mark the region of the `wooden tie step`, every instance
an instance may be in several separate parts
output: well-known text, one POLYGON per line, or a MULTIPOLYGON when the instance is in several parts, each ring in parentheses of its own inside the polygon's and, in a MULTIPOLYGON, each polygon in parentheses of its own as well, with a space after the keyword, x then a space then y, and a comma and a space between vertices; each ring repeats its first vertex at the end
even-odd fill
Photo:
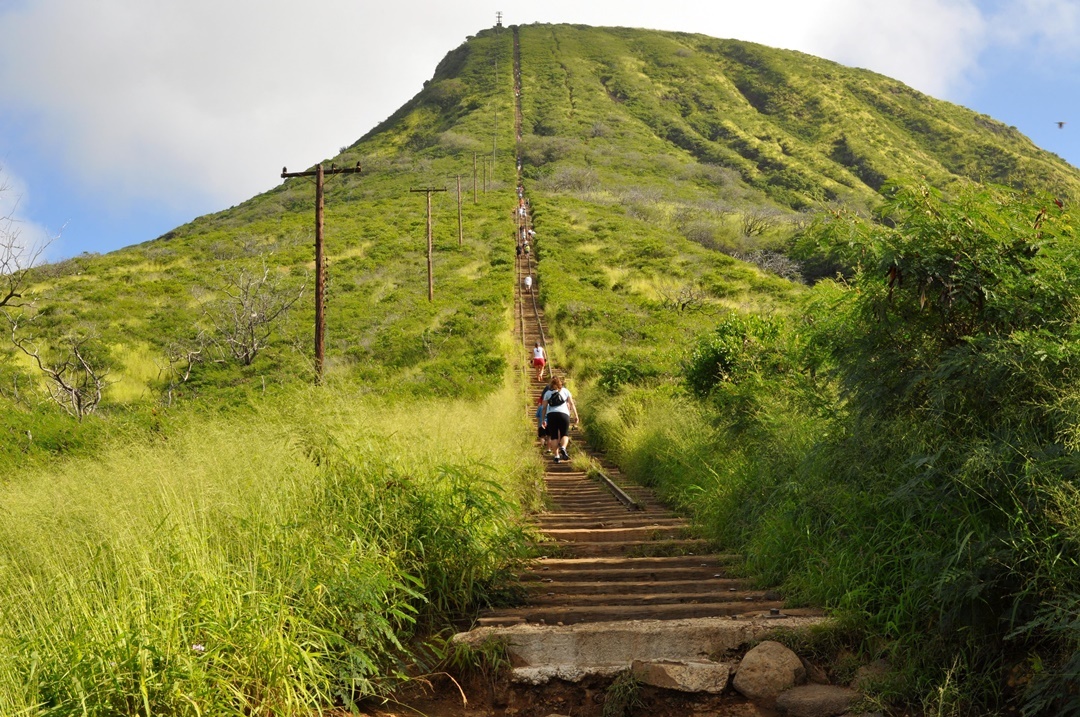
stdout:
POLYGON ((663 604, 639 605, 531 605, 524 607, 493 611, 485 617, 520 618, 529 623, 558 624, 568 625, 585 622, 607 622, 633 620, 675 620, 708 617, 722 617, 744 614, 752 610, 763 611, 782 607, 782 601, 767 601, 745 600, 722 601, 717 600, 713 602, 697 603, 668 602, 663 604))
POLYGON ((566 557, 637 556, 673 556, 706 554, 713 546, 708 540, 689 538, 685 539, 577 542, 549 540, 536 546, 539 551, 566 557))

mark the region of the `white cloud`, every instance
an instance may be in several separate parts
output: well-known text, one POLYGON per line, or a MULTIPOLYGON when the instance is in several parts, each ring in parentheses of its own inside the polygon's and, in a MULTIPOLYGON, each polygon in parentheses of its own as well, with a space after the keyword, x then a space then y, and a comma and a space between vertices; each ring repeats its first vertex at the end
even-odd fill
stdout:
POLYGON ((1055 61, 1061 59, 1072 61, 1080 60, 1080 44, 1076 41, 1080 32, 1080 4, 1074 0, 1019 0, 1008 4, 989 18, 989 34, 996 45, 1009 48, 1024 48, 1026 57, 1039 61, 1055 61))
POLYGON ((0 168, 0 258, 11 260, 13 257, 19 266, 26 266, 35 257, 41 258, 53 256, 55 247, 50 246, 56 237, 44 227, 27 218, 28 193, 26 185, 21 179, 3 168, 0 168))
MULTIPOLYGON (((303 5, 285 0, 166 0, 150 3, 133 0, 37 0, 0 16, 0 101, 38 118, 35 138, 88 186, 108 187, 109 193, 162 200, 176 194, 180 204, 191 194, 232 202, 273 185, 281 165, 301 166, 336 153, 337 148, 354 140, 414 93, 454 41, 426 42, 425 34, 413 32, 407 5, 372 10, 373 4, 338 0, 303 5)), ((475 26, 476 21, 463 16, 457 22, 475 26)))
POLYGON ((943 97, 966 80, 986 42, 986 24, 978 8, 969 0, 910 0, 896 3, 868 2, 861 0, 839 0, 833 3, 830 13, 814 25, 809 42, 818 54, 849 64, 867 68, 900 80, 928 94, 943 97))
MULTIPOLYGON (((313 163, 355 140, 418 91, 441 57, 471 33, 494 22, 493 6, 478 1, 406 3, 336 0, 301 3, 290 0, 35 0, 0 4, 0 105, 33 119, 35 136, 29 138, 82 185, 120 207, 143 198, 183 206, 233 203, 274 185, 281 165, 299 168, 313 163)), ((980 10, 976 0, 904 0, 896 3, 861 0, 766 0, 582 2, 578 0, 527 0, 505 8, 507 23, 568 22, 692 31, 800 50, 891 75, 933 95, 943 96, 963 86, 988 44, 1037 40, 1066 47, 1075 36, 1078 11, 1076 0, 1035 0, 1007 3, 995 16, 980 10)))

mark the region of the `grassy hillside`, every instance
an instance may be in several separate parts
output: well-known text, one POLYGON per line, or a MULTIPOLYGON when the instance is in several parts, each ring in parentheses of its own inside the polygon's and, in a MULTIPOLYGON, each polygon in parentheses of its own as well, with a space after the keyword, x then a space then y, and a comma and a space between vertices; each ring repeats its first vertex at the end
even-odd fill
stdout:
POLYGON ((307 393, 311 381, 312 185, 301 178, 143 244, 103 256, 82 256, 34 270, 19 333, 49 359, 78 337, 109 380, 99 412, 78 423, 45 397, 45 381, 25 355, 11 348, 0 359, 0 504, 0 615, 10 649, 0 661, 0 705, 26 714, 156 711, 284 714, 379 691, 417 622, 433 628, 497 595, 524 539, 510 527, 522 505, 534 502, 533 465, 505 378, 516 351, 511 341, 513 161, 519 157, 538 232, 539 288, 554 334, 553 356, 575 374, 592 437, 697 519, 703 530, 743 553, 759 579, 841 611, 856 628, 850 662, 886 656, 899 676, 879 693, 945 715, 1025 704, 1030 714, 1062 708, 1077 670, 1075 520, 1073 363, 1075 291, 1067 280, 1078 244, 1068 211, 1080 188, 1079 172, 993 119, 929 98, 885 77, 792 52, 689 34, 559 25, 520 27, 522 136, 514 133, 514 32, 485 30, 449 53, 416 97, 329 162, 365 170, 328 183, 326 229, 329 267, 327 387, 307 393), (242 274, 298 300, 249 364, 231 357, 221 329, 242 274), (435 302, 427 301, 423 197, 408 190, 429 185, 452 190, 435 196, 435 302), (497 144, 491 190, 472 202, 472 160, 490 157, 497 144), (979 194, 968 185, 985 180, 1050 195, 979 194), (457 245, 456 176, 464 187, 464 241, 457 245), (845 281, 805 282, 839 267, 849 271, 845 281), (958 300, 976 308, 951 324, 958 300), (925 184, 888 185, 894 177, 922 177, 925 184))
MULTIPOLYGON (((521 28, 523 63, 527 145, 550 145, 600 174, 634 175, 642 186, 661 186, 670 197, 702 190, 724 201, 731 184, 756 189, 780 205, 798 209, 827 201, 870 202, 886 178, 901 176, 924 177, 936 186, 947 186, 960 177, 1075 195, 1080 185, 1075 169, 1059 158, 1039 149, 1017 131, 986 116, 924 95, 890 78, 795 52, 689 34, 560 25, 521 28)), ((555 173, 559 164, 546 162, 532 170, 537 178, 555 173)))
POLYGON ((981 179, 1073 196, 1080 187, 1080 173, 1060 159, 1036 148, 1024 136, 990 118, 916 92, 891 79, 799 53, 691 34, 561 25, 519 27, 522 74, 522 163, 539 231, 540 286, 558 341, 580 376, 600 376, 605 385, 673 372, 694 337, 729 310, 787 313, 805 289, 789 280, 831 272, 836 262, 813 252, 796 252, 804 264, 791 260, 792 245, 819 212, 843 207, 863 213, 880 203, 882 183, 889 177, 920 176, 942 188, 981 179))
MULTIPOLYGON (((473 149, 490 156, 493 112, 496 106, 510 118, 510 72, 503 74, 496 94, 492 61, 497 56, 509 68, 510 35, 487 32, 450 54, 422 92, 369 136, 326 161, 344 165, 362 164, 363 174, 330 178, 327 185, 326 242, 328 261, 328 375, 414 395, 486 392, 499 385, 506 354, 499 337, 506 331, 512 266, 506 253, 511 229, 501 210, 511 202, 512 132, 508 122, 501 130, 501 159, 489 192, 471 201, 473 149), (408 191, 426 185, 450 190, 433 196, 435 236, 435 302, 426 299, 425 197, 408 191), (464 242, 458 246, 455 187, 460 174, 464 193, 464 242)), ((158 371, 171 344, 191 343, 200 330, 213 333, 208 312, 243 267, 261 274, 263 266, 296 292, 306 283, 306 291, 263 354, 247 367, 207 362, 194 372, 190 389, 208 393, 241 384, 255 387, 311 378, 311 352, 314 188, 311 181, 296 178, 219 214, 204 216, 155 240, 103 256, 82 256, 38 269, 29 288, 38 312, 35 334, 54 338, 75 329, 95 335, 113 368, 107 403, 153 399, 164 387, 158 371)))

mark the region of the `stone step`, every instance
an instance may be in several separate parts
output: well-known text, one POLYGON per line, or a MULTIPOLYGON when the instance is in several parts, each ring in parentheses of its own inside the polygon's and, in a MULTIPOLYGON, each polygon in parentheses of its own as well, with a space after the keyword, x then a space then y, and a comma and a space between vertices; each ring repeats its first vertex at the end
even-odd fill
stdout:
POLYGON ((700 556, 686 555, 660 557, 600 557, 586 558, 544 557, 537 560, 534 564, 537 570, 592 570, 600 568, 639 569, 672 568, 723 568, 731 565, 738 560, 738 556, 730 554, 709 554, 700 556))
POLYGON ((656 583, 697 579, 708 580, 729 577, 715 568, 660 567, 633 569, 635 568, 602 567, 594 569, 530 571, 522 573, 519 577, 521 581, 540 581, 546 583, 598 581, 607 581, 611 583, 652 581, 656 583))
POLYGON ((634 513, 624 514, 625 517, 585 518, 541 518, 537 523, 543 530, 554 529, 568 529, 572 528, 596 530, 614 528, 623 528, 651 526, 664 527, 685 527, 689 524, 683 518, 635 517, 634 513))
MULTIPOLYGON (((761 591, 728 591, 688 592, 686 587, 665 591, 665 585, 654 583, 630 583, 625 586, 641 590, 649 590, 649 592, 623 591, 616 593, 579 594, 566 589, 566 585, 552 585, 553 591, 544 594, 536 593, 529 595, 528 607, 562 606, 567 607, 594 606, 625 606, 648 605, 693 604, 715 604, 719 601, 730 602, 765 602, 766 594, 761 591)), ((623 588, 623 584, 607 588, 623 588)), ((743 605, 739 612, 748 609, 743 605)))
POLYGON ((680 526, 651 526, 586 530, 569 528, 565 529, 553 529, 543 531, 546 536, 554 540, 582 542, 599 542, 630 541, 634 540, 645 541, 687 538, 689 532, 688 525, 680 526))
POLYGON ((617 500, 614 495, 610 494, 602 498, 586 498, 563 502, 550 501, 552 509, 536 519, 555 515, 567 517, 580 517, 594 515, 596 511, 605 511, 611 513, 623 515, 634 515, 640 518, 644 516, 659 518, 668 518, 679 517, 668 511, 645 508, 641 510, 633 510, 617 500))

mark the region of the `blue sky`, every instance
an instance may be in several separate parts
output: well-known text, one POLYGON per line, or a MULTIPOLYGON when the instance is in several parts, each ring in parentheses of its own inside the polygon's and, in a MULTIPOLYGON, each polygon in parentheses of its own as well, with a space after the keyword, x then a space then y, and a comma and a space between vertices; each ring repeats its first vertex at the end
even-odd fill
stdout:
POLYGON ((103 252, 153 238, 201 214, 226 208, 277 184, 280 166, 308 167, 354 141, 419 90, 443 55, 478 29, 493 24, 495 10, 504 10, 506 23, 567 22, 691 31, 794 49, 895 77, 926 93, 961 104, 1017 127, 1037 144, 1080 167, 1080 0, 725 0, 699 1, 520 0, 514 6, 469 1, 392 3, 363 0, 185 0, 0 0, 0 183, 0 217, 13 213, 27 243, 58 234, 48 253, 53 260, 86 251, 103 252))

